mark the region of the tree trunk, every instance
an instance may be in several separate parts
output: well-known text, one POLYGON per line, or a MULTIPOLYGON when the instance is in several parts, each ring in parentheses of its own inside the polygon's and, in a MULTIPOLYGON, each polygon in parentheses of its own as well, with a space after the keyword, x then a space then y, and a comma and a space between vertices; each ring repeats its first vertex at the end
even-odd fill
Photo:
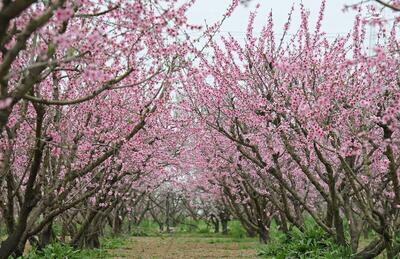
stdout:
POLYGON ((251 228, 247 228, 245 227, 246 232, 248 237, 253 238, 257 236, 257 232, 253 229, 251 228))
POLYGON ((219 233, 219 219, 213 214, 210 215, 210 220, 212 223, 214 227, 214 233, 219 233))
POLYGON ((228 233, 228 223, 230 219, 230 215, 228 211, 225 208, 224 211, 223 211, 219 214, 220 222, 221 220, 222 229, 222 233, 223 235, 227 235, 228 233))
POLYGON ((14 189, 13 178, 11 174, 11 172, 9 172, 6 177, 7 189, 7 205, 3 211, 2 215, 6 224, 7 229, 7 233, 10 234, 14 231, 15 227, 14 210, 14 202, 13 193, 14 189))
POLYGON ((259 236, 259 239, 260 243, 264 244, 268 243, 269 239, 269 227, 270 223, 268 221, 266 225, 262 220, 258 220, 257 225, 258 223, 258 227, 257 231, 259 236))
POLYGON ((259 239, 260 243, 265 244, 267 244, 269 240, 269 232, 265 227, 261 227, 261 229, 260 227, 258 231, 259 237, 259 239))
POLYGON ((40 191, 36 185, 36 179, 40 169, 42 160, 44 145, 45 147, 45 143, 42 137, 42 126, 44 115, 44 108, 39 105, 34 105, 37 114, 36 121, 36 130, 35 149, 27 183, 24 195, 24 201, 21 207, 20 214, 18 218, 18 223, 13 232, 9 234, 6 240, 3 241, 0 246, 0 259, 6 259, 14 252, 19 252, 18 246, 23 235, 27 228, 27 221, 30 214, 32 210, 40 199, 40 191))
POLYGON ((113 221, 113 235, 116 236, 117 236, 122 234, 122 230, 123 222, 122 218, 119 214, 117 210, 116 213, 116 214, 113 221))
POLYGON ((325 222, 328 227, 332 227, 333 225, 333 217, 332 208, 329 204, 327 207, 326 216, 325 222))
POLYGON ((339 213, 339 209, 337 209, 336 211, 335 209, 334 221, 336 232, 336 239, 338 244, 340 245, 347 246, 346 241, 344 229, 342 218, 341 218, 339 213))
POLYGON ((84 247, 85 248, 91 249, 100 248, 100 240, 99 229, 98 229, 95 227, 93 227, 89 233, 85 235, 83 239, 83 243, 79 246, 82 248, 84 247))
POLYGON ((71 241, 71 245, 75 248, 81 248, 84 243, 85 235, 85 233, 89 231, 90 227, 91 224, 95 217, 97 213, 98 212, 92 211, 91 210, 83 223, 82 223, 81 227, 74 237, 73 237, 71 241))
POLYGON ((278 226, 278 229, 284 233, 284 234, 288 234, 289 230, 288 228, 288 224, 286 216, 282 212, 278 212, 280 213, 275 217, 275 220, 278 226))
POLYGON ((228 220, 226 218, 222 218, 224 219, 221 219, 222 233, 224 235, 228 235, 228 220))
POLYGON ((46 225, 40 233, 39 235, 39 239, 38 248, 41 249, 45 248, 48 245, 52 243, 56 240, 56 236, 52 227, 53 222, 52 221, 47 225, 46 225))
POLYGON ((214 226, 214 233, 217 233, 215 234, 219 233, 219 220, 217 219, 213 222, 214 226))
POLYGON ((16 257, 20 256, 21 251, 19 251, 18 247, 21 239, 27 227, 27 220, 29 213, 30 215, 31 208, 24 208, 21 212, 21 214, 19 218, 19 222, 14 232, 9 235, 6 240, 5 240, 1 243, 0 250, 0 259, 7 259, 10 255, 14 254, 16 257))
POLYGON ((171 225, 170 218, 170 201, 169 197, 170 197, 169 193, 167 193, 166 202, 165 209, 166 207, 166 215, 165 222, 167 234, 168 233, 172 232, 170 230, 170 223, 171 225))
POLYGON ((78 236, 74 238, 73 245, 76 248, 87 248, 89 249, 100 248, 100 237, 102 228, 101 221, 102 216, 100 213, 94 212, 95 216, 89 220, 87 224, 85 224, 79 232, 79 238, 78 236))

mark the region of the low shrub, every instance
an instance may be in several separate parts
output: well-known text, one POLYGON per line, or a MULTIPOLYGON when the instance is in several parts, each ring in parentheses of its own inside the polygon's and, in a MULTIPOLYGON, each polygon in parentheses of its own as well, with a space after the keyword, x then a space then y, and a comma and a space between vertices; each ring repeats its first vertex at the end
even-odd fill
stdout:
POLYGON ((28 255, 21 257, 24 259, 61 259, 61 258, 76 259, 81 258, 80 254, 81 250, 76 250, 70 246, 59 243, 55 243, 47 246, 44 249, 40 250, 33 249, 28 255))
POLYGON ((351 258, 351 252, 350 250, 336 244, 332 238, 327 236, 324 231, 316 226, 312 227, 307 227, 306 231, 302 232, 296 229, 291 230, 288 235, 282 235, 272 239, 267 245, 259 250, 259 256, 266 258, 286 259, 293 258, 297 258, 301 259, 305 258, 309 259, 316 258, 337 259, 338 258, 351 258))
POLYGON ((54 243, 47 246, 41 250, 32 249, 26 256, 20 257, 20 259, 81 259, 104 258, 109 258, 110 256, 107 250, 122 247, 126 244, 126 239, 122 238, 104 238, 101 243, 102 244, 100 249, 85 249, 79 250, 74 248, 67 244, 58 243, 54 243))

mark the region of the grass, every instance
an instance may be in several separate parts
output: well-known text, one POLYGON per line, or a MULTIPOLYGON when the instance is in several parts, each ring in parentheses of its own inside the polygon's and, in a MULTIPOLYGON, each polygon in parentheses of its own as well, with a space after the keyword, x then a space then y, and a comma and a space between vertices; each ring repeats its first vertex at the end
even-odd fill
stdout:
POLYGON ((139 226, 132 226, 131 232, 130 235, 139 237, 141 236, 145 237, 146 236, 158 236, 160 235, 159 230, 159 226, 153 221, 147 220, 143 220, 139 226))
MULTIPOLYGON (((237 258, 254 258, 258 257, 282 259, 287 258, 349 258, 350 254, 334 244, 333 240, 311 222, 306 223, 308 231, 302 233, 295 228, 291 230, 288 236, 279 231, 275 223, 271 224, 270 233, 271 241, 266 245, 260 245, 257 238, 250 238, 246 236, 246 232, 238 221, 229 221, 229 235, 223 235, 219 233, 215 234, 214 229, 203 221, 187 221, 174 228, 176 233, 160 233, 157 224, 151 221, 144 221, 139 226, 132 228, 131 233, 121 237, 112 237, 111 231, 108 238, 103 238, 101 242, 101 249, 87 250, 73 250, 71 247, 59 244, 52 244, 43 254, 34 251, 24 258, 28 259, 45 258, 51 259, 60 258, 80 259, 93 258, 186 258, 237 258)), ((365 244, 368 240, 362 240, 361 247, 365 244)), ((374 238, 371 234, 368 238, 374 238)))
POLYGON ((57 243, 55 243, 48 246, 41 251, 32 250, 26 255, 20 259, 57 259, 61 258, 76 259, 81 259, 102 258, 109 258, 110 255, 106 249, 94 249, 86 250, 88 249, 78 250, 74 249, 68 245, 57 243))
POLYGON ((224 257, 233 258, 252 258, 256 257, 256 249, 258 245, 257 239, 246 237, 245 232, 238 221, 231 221, 229 225, 229 235, 214 234, 214 229, 203 221, 187 221, 173 229, 177 232, 160 234, 158 225, 151 221, 144 221, 138 226, 133 228, 130 234, 124 237, 117 238, 113 237, 104 238, 101 242, 101 249, 87 250, 75 250, 66 245, 58 244, 53 244, 45 249, 43 252, 32 251, 29 255, 24 257, 24 259, 30 259, 43 258, 47 259, 66 258, 74 259, 99 258, 185 258, 189 255, 195 258, 211 257, 218 258, 224 257))
POLYGON ((221 233, 215 234, 214 229, 203 221, 186 221, 175 228, 176 233, 166 233, 160 234, 157 225, 151 222, 143 222, 130 237, 128 245, 116 249, 108 250, 112 257, 123 258, 189 258, 222 258, 253 258, 257 257, 256 252, 260 246, 256 238, 250 238, 246 237, 246 233, 238 221, 231 221, 229 224, 229 235, 222 235, 221 233), (146 232, 146 235, 137 235, 138 230, 146 232))
POLYGON ((306 224, 305 231, 301 232, 296 227, 289 231, 288 235, 285 235, 277 231, 276 228, 272 228, 271 233, 271 241, 260 249, 258 255, 265 258, 285 259, 286 258, 312 259, 321 258, 333 259, 340 258, 351 258, 351 251, 348 249, 336 244, 333 239, 329 236, 320 228, 314 224, 306 224))
POLYGON ((87 249, 77 250, 66 244, 57 243, 51 244, 42 250, 43 251, 32 250, 26 255, 20 259, 37 259, 41 258, 46 259, 57 259, 61 258, 76 259, 106 258, 108 258, 112 255, 107 251, 120 248, 128 244, 128 239, 121 237, 116 238, 103 238, 101 244, 101 248, 97 249, 87 249))

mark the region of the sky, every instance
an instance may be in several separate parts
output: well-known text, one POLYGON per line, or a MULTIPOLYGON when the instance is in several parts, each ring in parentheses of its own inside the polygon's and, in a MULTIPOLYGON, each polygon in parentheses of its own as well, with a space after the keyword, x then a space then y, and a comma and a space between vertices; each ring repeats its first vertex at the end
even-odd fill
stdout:
MULTIPOLYGON (((221 28, 220 34, 225 34, 229 33, 239 39, 243 39, 245 36, 248 18, 250 11, 253 11, 258 3, 261 5, 254 27, 255 33, 260 32, 267 19, 269 13, 272 9, 274 19, 275 31, 278 35, 282 33, 283 26, 287 19, 290 10, 293 4, 295 4, 295 14, 292 20, 291 32, 295 32, 298 29, 300 21, 299 8, 299 4, 301 1, 310 12, 311 29, 315 25, 321 4, 321 0, 253 0, 247 7, 242 5, 237 8, 231 17, 226 20, 221 28)), ((357 0, 327 0, 325 18, 321 29, 330 37, 334 38, 339 35, 344 35, 351 30, 356 12, 350 10, 344 13, 343 8, 346 4, 352 4, 357 2, 357 0)), ((231 2, 231 0, 197 0, 196 4, 190 10, 188 14, 189 21, 195 24, 212 24, 220 19, 231 2)))

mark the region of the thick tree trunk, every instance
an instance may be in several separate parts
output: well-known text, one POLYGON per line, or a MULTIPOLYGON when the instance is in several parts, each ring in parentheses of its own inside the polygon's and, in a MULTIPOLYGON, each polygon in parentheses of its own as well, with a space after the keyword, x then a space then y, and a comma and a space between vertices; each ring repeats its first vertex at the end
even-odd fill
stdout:
POLYGON ((245 227, 246 232, 248 237, 253 238, 257 236, 257 232, 253 229, 251 228, 247 228, 245 227))
POLYGON ((23 236, 23 234, 26 230, 28 217, 32 209, 37 202, 35 198, 31 197, 30 195, 34 195, 32 194, 28 194, 30 198, 25 202, 24 206, 21 211, 19 218, 19 222, 14 231, 7 238, 7 239, 2 242, 0 248, 0 259, 7 259, 11 254, 16 253, 18 253, 15 255, 19 256, 20 252, 18 248, 20 241, 23 236), (29 205, 25 204, 30 201, 33 203, 29 205))
POLYGON ((224 235, 228 235, 228 220, 226 219, 221 219, 222 233, 224 235))
POLYGON ((81 241, 80 248, 86 248, 91 249, 100 248, 100 232, 97 226, 93 226, 90 230, 89 233, 85 234, 81 241))
POLYGON ((14 197, 13 193, 14 189, 13 178, 11 174, 11 172, 9 172, 6 177, 7 189, 7 205, 3 211, 3 217, 6 224, 7 229, 7 233, 10 234, 14 231, 15 227, 14 210, 14 197))
POLYGON ((95 216, 89 215, 87 223, 83 225, 81 230, 79 232, 79 236, 75 237, 72 243, 72 245, 76 248, 87 248, 89 249, 100 248, 100 238, 102 231, 102 226, 101 222, 102 218, 102 214, 95 212, 94 211, 94 215, 95 216))
POLYGON ((270 224, 268 221, 266 225, 262 220, 258 220, 257 225, 258 223, 258 227, 257 231, 259 236, 259 239, 260 243, 264 244, 268 243, 269 239, 269 228, 270 224))
POLYGON ((17 246, 13 253, 13 255, 15 258, 19 258, 23 256, 24 249, 25 247, 25 243, 27 242, 20 242, 17 246))
POLYGON ((333 217, 332 208, 329 204, 327 207, 326 216, 325 223, 328 227, 332 227, 333 225, 333 217))
POLYGON ((259 239, 260 243, 264 244, 268 243, 269 239, 269 232, 265 227, 261 227, 258 229, 259 239))
POLYGON ((214 233, 219 233, 219 219, 213 214, 211 214, 210 219, 210 220, 212 223, 214 227, 214 233))
POLYGON ((218 219, 213 222, 214 226, 214 233, 217 233, 215 234, 219 233, 219 220, 218 219))
POLYGON ((219 218, 221 222, 222 229, 222 233, 223 235, 227 235, 228 233, 228 223, 230 219, 230 215, 228 211, 225 208, 224 211, 219 214, 219 218))
POLYGON ((53 226, 53 222, 51 222, 46 226, 44 228, 39 235, 39 241, 38 248, 41 249, 45 248, 48 245, 52 243, 56 240, 56 236, 53 229, 52 224, 53 226))
POLYGON ((73 237, 71 241, 71 245, 75 248, 81 248, 84 243, 85 239, 85 233, 89 232, 90 226, 95 217, 97 213, 98 212, 92 211, 91 211, 86 218, 81 227, 74 237, 73 237))
POLYGON ((338 244, 340 245, 347 246, 346 241, 344 229, 343 223, 342 219, 339 214, 339 209, 337 209, 336 211, 335 209, 334 221, 336 232, 336 239, 338 244))
POLYGON ((121 214, 120 216, 117 210, 113 222, 113 235, 117 236, 122 234, 122 232, 123 220, 121 214))

